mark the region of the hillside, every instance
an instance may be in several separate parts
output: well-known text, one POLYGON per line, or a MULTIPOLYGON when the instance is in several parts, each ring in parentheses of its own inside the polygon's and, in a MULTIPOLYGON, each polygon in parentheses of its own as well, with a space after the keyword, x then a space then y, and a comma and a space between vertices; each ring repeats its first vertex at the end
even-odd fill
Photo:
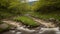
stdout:
POLYGON ((32 5, 36 2, 38 1, 32 1, 34 2, 29 2, 29 5, 32 5))

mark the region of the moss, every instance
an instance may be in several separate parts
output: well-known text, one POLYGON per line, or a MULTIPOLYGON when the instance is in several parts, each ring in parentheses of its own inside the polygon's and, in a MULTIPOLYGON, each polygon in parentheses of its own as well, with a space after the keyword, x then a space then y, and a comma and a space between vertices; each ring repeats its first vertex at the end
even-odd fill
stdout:
POLYGON ((34 27, 34 26, 38 26, 38 25, 33 19, 26 16, 21 16, 16 18, 13 20, 21 22, 26 25, 34 27))

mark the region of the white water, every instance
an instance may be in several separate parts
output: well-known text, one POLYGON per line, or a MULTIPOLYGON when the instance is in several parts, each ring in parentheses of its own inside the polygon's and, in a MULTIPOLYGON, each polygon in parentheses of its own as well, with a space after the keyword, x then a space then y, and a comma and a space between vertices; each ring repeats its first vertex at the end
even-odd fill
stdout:
POLYGON ((59 28, 58 27, 56 28, 41 28, 39 32, 40 33, 42 33, 46 31, 55 31, 57 33, 55 34, 60 34, 59 28))
MULTIPOLYGON (((43 33, 45 31, 51 31, 52 30, 56 32, 56 34, 60 34, 59 28, 57 27, 55 28, 41 28, 38 32, 35 33, 40 34, 43 33)), ((21 27, 17 27, 17 31, 18 30, 24 31, 28 33, 34 33, 35 34, 34 32, 38 30, 33 30, 35 29, 31 30, 27 28, 21 27)), ((24 32, 17 32, 15 33, 17 34, 21 33, 20 34, 24 32)))
MULTIPOLYGON (((35 29, 31 30, 27 28, 25 28, 22 26, 19 27, 17 27, 16 30, 10 30, 11 33, 9 34, 13 33, 14 34, 39 34, 44 33, 46 31, 50 31, 51 33, 51 29, 52 30, 56 32, 56 34, 60 34, 59 28, 58 27, 56 28, 42 28, 37 31, 39 32, 35 32, 38 30, 33 30, 35 29)), ((4 34, 5 34, 5 33, 4 32, 4 34)), ((45 33, 45 34, 46 34, 47 33, 45 33)))
POLYGON ((31 30, 27 28, 24 28, 23 26, 21 27, 17 27, 17 30, 22 30, 28 32, 32 32, 30 33, 37 31, 35 30, 31 30))

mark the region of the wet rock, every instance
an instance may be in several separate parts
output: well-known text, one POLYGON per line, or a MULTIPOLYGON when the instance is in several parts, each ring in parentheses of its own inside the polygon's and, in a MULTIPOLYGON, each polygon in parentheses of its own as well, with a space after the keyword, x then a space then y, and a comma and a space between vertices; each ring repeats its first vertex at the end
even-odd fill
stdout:
POLYGON ((56 32, 52 30, 47 30, 42 33, 40 34, 56 34, 56 32))
POLYGON ((46 26, 42 24, 39 26, 42 27, 46 28, 46 26))
POLYGON ((16 33, 12 31, 8 31, 3 33, 1 34, 14 34, 16 33))
POLYGON ((18 27, 10 27, 10 30, 14 30, 18 27))
POLYGON ((16 34, 21 34, 21 32, 16 32, 16 34))
POLYGON ((0 27, 1 29, 5 29, 9 27, 7 24, 1 24, 0 27))
POLYGON ((10 30, 10 32, 15 33, 17 31, 13 30, 10 30))
POLYGON ((57 20, 54 18, 49 18, 49 21, 54 22, 57 20))
POLYGON ((27 26, 27 28, 30 28, 30 26, 27 26))

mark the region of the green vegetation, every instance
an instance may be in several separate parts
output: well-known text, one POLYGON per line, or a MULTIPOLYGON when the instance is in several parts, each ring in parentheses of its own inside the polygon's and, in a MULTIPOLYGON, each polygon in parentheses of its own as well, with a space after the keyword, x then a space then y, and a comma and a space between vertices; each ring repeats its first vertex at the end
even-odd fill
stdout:
MULTIPOLYGON (((21 2, 21 0, 20 1, 19 0, 0 0, 0 18, 4 19, 3 18, 11 17, 11 16, 17 16, 17 15, 21 15, 27 13, 30 10, 30 6, 28 5, 28 3, 23 3, 23 2, 21 2), (2 17, 4 17, 2 18, 2 17)), ((24 0, 24 1, 26 1, 24 0)))
POLYGON ((31 12, 31 16, 32 16, 42 19, 48 19, 53 18, 57 20, 60 20, 60 16, 57 14, 53 13, 47 14, 43 14, 36 12, 32 13, 31 12))
POLYGON ((44 19, 54 18, 60 20, 60 0, 40 0, 34 4, 36 6, 32 6, 32 11, 33 11, 32 15, 34 16, 38 16, 36 17, 44 19))
POLYGON ((26 25, 34 27, 32 26, 38 26, 38 25, 33 19, 26 16, 21 16, 14 19, 15 20, 21 22, 26 25))

